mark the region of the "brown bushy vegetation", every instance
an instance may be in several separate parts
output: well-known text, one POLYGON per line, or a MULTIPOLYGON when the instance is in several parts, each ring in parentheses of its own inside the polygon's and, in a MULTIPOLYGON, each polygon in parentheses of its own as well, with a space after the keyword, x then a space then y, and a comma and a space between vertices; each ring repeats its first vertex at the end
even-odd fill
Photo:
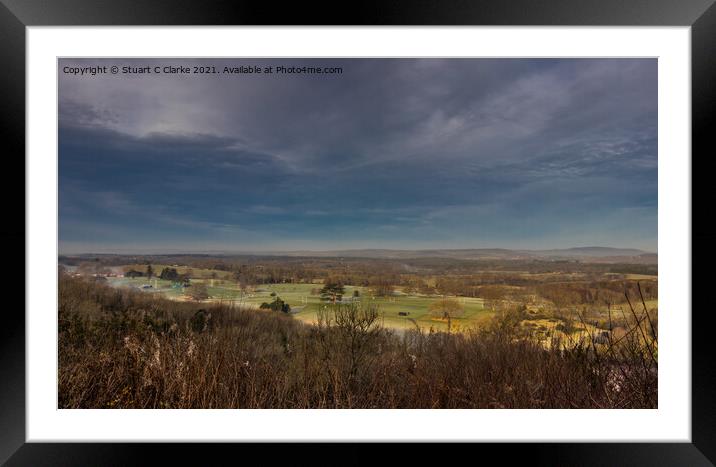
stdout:
POLYGON ((427 333, 416 330, 401 333, 381 327, 380 310, 355 304, 331 306, 316 326, 305 325, 280 312, 248 310, 223 305, 173 301, 135 291, 115 289, 99 283, 61 275, 59 286, 59 408, 653 408, 657 406, 657 336, 652 319, 646 311, 639 313, 632 308, 631 326, 619 336, 596 336, 571 342, 552 342, 551 347, 531 338, 520 324, 524 310, 502 311, 487 329, 463 333, 427 333))

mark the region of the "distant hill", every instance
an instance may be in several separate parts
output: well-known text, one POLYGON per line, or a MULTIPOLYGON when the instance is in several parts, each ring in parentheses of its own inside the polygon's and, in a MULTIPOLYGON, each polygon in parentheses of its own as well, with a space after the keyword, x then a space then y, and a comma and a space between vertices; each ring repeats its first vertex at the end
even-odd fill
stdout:
POLYGON ((301 251, 266 252, 260 253, 268 255, 318 257, 373 258, 394 259, 431 258, 478 259, 482 260, 493 259, 510 259, 515 260, 522 259, 575 260, 585 260, 602 262, 657 263, 657 254, 635 249, 614 248, 590 246, 563 249, 541 250, 480 249, 437 249, 415 250, 380 249, 363 249, 316 251, 305 250, 301 251))
POLYGON ((580 247, 564 249, 542 250, 531 251, 530 253, 547 256, 575 256, 598 257, 631 256, 640 256, 648 253, 642 250, 634 249, 625 249, 593 246, 591 247, 580 247))
MULTIPOLYGON (((578 261, 596 263, 658 264, 658 254, 636 249, 614 248, 593 246, 562 249, 540 250, 516 250, 495 248, 475 249, 417 249, 413 250, 387 249, 359 249, 315 251, 311 250, 289 251, 225 251, 172 253, 166 252, 152 254, 159 256, 191 256, 202 257, 225 256, 286 257, 394 259, 400 260, 430 258, 442 258, 464 260, 530 260, 553 261, 578 261)), ((120 253, 99 253, 73 255, 78 258, 87 257, 112 256, 120 253)), ((141 254, 136 254, 142 257, 152 256, 147 253, 141 254)))

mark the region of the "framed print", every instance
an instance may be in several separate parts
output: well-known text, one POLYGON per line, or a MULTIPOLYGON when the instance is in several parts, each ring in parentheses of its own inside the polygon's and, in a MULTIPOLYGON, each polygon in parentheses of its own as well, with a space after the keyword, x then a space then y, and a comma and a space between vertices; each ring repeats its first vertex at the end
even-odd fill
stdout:
MULTIPOLYGON (((167 443, 214 443, 212 455, 232 455, 235 442, 330 442, 352 458, 346 462, 368 461, 366 442, 480 442, 480 448, 504 454, 503 442, 518 443, 510 454, 547 464, 713 465, 714 378, 704 291, 710 274, 710 228, 694 220, 692 206, 706 206, 710 197, 693 191, 694 178, 710 176, 712 145, 707 117, 714 101, 713 35, 716 10, 711 1, 664 2, 648 7, 584 1, 568 5, 430 3, 362 6, 350 17, 320 14, 317 7, 269 11, 253 3, 197 5, 180 2, 118 3, 116 9, 90 2, 3 2, 3 125, 25 176, 24 228, 8 221, 3 231, 8 244, 25 243, 25 315, 6 312, 2 329, 2 459, 10 465, 57 463, 130 463, 167 443)), ((184 462, 201 461, 205 446, 180 446, 173 452, 184 462)))

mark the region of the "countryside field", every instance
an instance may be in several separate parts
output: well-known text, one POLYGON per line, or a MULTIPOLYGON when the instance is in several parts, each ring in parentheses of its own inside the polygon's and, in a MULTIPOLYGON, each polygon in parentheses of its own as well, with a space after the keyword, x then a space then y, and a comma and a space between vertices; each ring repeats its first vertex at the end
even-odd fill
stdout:
POLYGON ((60 407, 149 408, 601 408, 655 407, 657 403, 658 321, 657 269, 652 265, 560 261, 408 259, 284 257, 198 256, 129 258, 113 255, 101 257, 61 257, 59 288, 60 407))
POLYGON ((429 258, 400 260, 372 258, 345 259, 300 257, 296 258, 150 257, 141 262, 125 262, 121 256, 103 260, 107 264, 97 266, 78 258, 70 268, 85 275, 102 271, 101 278, 114 288, 138 290, 151 296, 201 304, 222 304, 267 313, 261 306, 277 299, 288 305, 287 315, 293 319, 311 325, 317 324, 320 313, 329 309, 334 302, 320 294, 326 282, 333 280, 340 282, 342 291, 339 303, 358 303, 377 308, 382 326, 401 331, 412 329, 428 332, 466 332, 485 328, 500 314, 513 309, 521 310, 520 327, 547 346, 556 336, 563 342, 580 342, 597 336, 620 335, 631 314, 630 307, 638 306, 658 317, 657 274, 653 264, 602 264, 568 261, 528 261, 510 260, 470 261, 429 258), (166 270, 176 271, 186 282, 158 277, 166 270), (437 310, 445 299, 456 308, 447 315, 437 310), (124 276, 129 271, 141 273, 141 277, 124 276), (206 292, 200 298, 194 293, 200 288, 206 292), (371 272, 377 267, 384 268, 382 273, 371 272), (148 267, 153 271, 151 278, 145 274, 148 267))
MULTIPOLYGON (((218 302, 258 308, 261 303, 272 301, 274 293, 291 306, 291 315, 296 319, 312 324, 317 323, 317 312, 328 305, 314 292, 321 288, 321 283, 309 284, 259 284, 243 292, 236 283, 225 279, 196 279, 192 282, 206 284, 210 299, 202 301, 208 303, 218 302)), ((433 317, 428 309, 441 298, 433 296, 408 295, 397 291, 395 296, 388 297, 377 297, 370 294, 370 288, 358 286, 345 286, 346 297, 351 298, 355 290, 361 295, 355 300, 379 306, 382 322, 387 327, 401 329, 420 327, 425 330, 433 329, 443 331, 447 329, 446 320, 433 317), (401 312, 407 314, 402 317, 401 312)), ((149 281, 145 278, 107 278, 110 285, 117 287, 127 287, 141 289, 142 285, 151 284, 154 288, 144 293, 157 293, 174 300, 188 300, 182 288, 172 287, 172 281, 157 279, 149 281)), ((456 317, 451 324, 454 330, 465 329, 485 323, 494 315, 493 311, 484 308, 484 302, 481 298, 461 297, 457 300, 464 305, 464 316, 456 317)), ((199 276, 208 271, 196 271, 199 276)))

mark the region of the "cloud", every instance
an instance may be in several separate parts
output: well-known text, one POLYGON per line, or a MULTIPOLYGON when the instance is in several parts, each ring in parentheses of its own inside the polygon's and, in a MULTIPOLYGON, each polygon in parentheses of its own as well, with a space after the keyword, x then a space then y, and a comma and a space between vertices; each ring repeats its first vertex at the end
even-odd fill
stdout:
MULTIPOLYGON (((614 213, 627 209, 647 210, 655 220, 657 193, 657 68, 655 59, 181 59, 183 65, 210 64, 220 68, 227 64, 342 66, 341 75, 192 76, 156 75, 78 77, 60 74, 60 222, 123 226, 141 222, 149 236, 158 233, 183 241, 218 236, 222 242, 263 245, 335 244, 338 240, 378 246, 390 243, 441 246, 447 241, 464 246, 493 246, 497 243, 563 242, 576 245, 587 236, 578 227, 586 224, 612 246, 638 245, 655 250, 655 222, 631 226, 614 213), (77 192, 95 201, 87 204, 77 192)), ((131 66, 177 64, 176 59, 62 59, 59 66, 115 63, 131 66)), ((60 229, 60 237, 72 242, 77 230, 60 229)))

